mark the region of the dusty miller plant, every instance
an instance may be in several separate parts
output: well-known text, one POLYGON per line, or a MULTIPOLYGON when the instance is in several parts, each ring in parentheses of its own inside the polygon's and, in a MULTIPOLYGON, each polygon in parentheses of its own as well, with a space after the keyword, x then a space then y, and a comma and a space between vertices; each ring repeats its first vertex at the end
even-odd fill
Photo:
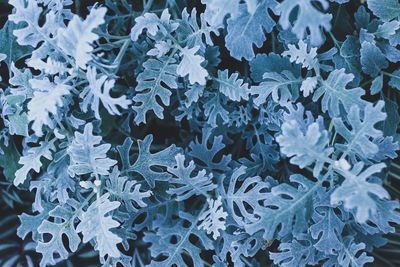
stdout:
MULTIPOLYGON (((16 234, 24 240, 23 255, 1 254, 0 265, 52 266, 75 261, 76 266, 229 266, 265 266, 272 263, 278 266, 360 266, 382 259, 386 267, 393 263, 375 252, 389 242, 400 220, 396 174, 391 169, 399 148, 397 129, 400 119, 396 102, 400 88, 400 4, 398 0, 212 0, 190 1, 179 0, 107 1, 95 4, 68 0, 8 0, 9 12, 0 32, 1 87, 0 98, 2 128, 0 137, 3 205, 13 206, 25 203, 16 234), (92 263, 84 263, 84 255, 96 258, 92 263)), ((5 242, 0 252, 14 247, 5 242)))

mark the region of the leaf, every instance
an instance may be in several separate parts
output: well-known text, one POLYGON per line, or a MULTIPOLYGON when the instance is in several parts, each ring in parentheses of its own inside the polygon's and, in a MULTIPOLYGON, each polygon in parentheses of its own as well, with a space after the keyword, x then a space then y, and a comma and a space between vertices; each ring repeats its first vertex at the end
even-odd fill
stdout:
POLYGON ((302 83, 300 89, 301 92, 303 92, 303 96, 306 97, 307 97, 312 94, 317 85, 318 81, 317 77, 307 77, 302 83))
POLYGON ((43 80, 30 80, 31 86, 35 89, 33 97, 28 103, 28 114, 27 114, 29 122, 33 122, 31 127, 35 132, 36 135, 40 137, 44 135, 43 134, 42 127, 46 125, 54 129, 54 124, 53 120, 49 115, 56 115, 60 110, 59 108, 64 106, 63 97, 69 95, 72 87, 68 85, 61 81, 56 81, 56 83, 52 83, 47 78, 43 80), (44 102, 47 105, 43 105, 44 102))
POLYGON ((41 236, 38 231, 38 227, 48 218, 50 212, 56 207, 52 204, 50 204, 46 203, 42 212, 39 213, 34 215, 31 215, 24 213, 18 216, 21 223, 18 228, 17 230, 17 234, 20 238, 25 239, 29 233, 32 233, 32 238, 34 241, 38 241, 41 237, 41 236))
POLYGON ((62 206, 58 206, 49 212, 49 216, 54 218, 55 222, 48 220, 44 220, 38 228, 38 232, 43 235, 51 235, 51 239, 47 241, 39 241, 37 246, 36 251, 43 255, 42 259, 40 263, 41 266, 46 266, 49 264, 53 265, 56 264, 56 259, 54 256, 54 254, 60 255, 61 259, 67 259, 69 255, 69 251, 67 249, 67 245, 63 241, 63 236, 68 237, 68 247, 72 253, 77 250, 81 240, 74 227, 74 223, 75 213, 71 208, 67 206, 63 207, 62 206))
POLYGON ((169 106, 171 93, 170 89, 178 89, 177 80, 177 65, 175 59, 168 57, 169 58, 155 59, 150 58, 143 64, 144 70, 137 78, 138 84, 135 89, 137 93, 133 98, 134 105, 133 108, 137 114, 134 119, 137 124, 146 123, 146 113, 152 109, 159 119, 164 119, 163 110, 164 110, 157 100, 157 96, 165 106, 169 106))
POLYGON ((213 182, 212 179, 213 178, 212 174, 207 175, 205 170, 198 171, 196 175, 192 176, 195 169, 195 165, 193 161, 190 161, 188 166, 185 166, 185 156, 181 154, 177 154, 175 157, 176 162, 174 166, 167 169, 169 173, 173 174, 177 178, 171 178, 169 181, 170 185, 174 185, 174 187, 170 187, 166 192, 172 195, 176 195, 176 200, 181 201, 185 200, 195 195, 202 195, 208 197, 207 191, 211 191, 217 187, 213 182))
POLYGON ((226 230, 225 221, 228 215, 223 209, 220 195, 216 200, 211 199, 207 199, 208 209, 204 213, 200 215, 199 220, 200 224, 198 225, 199 229, 203 229, 209 234, 213 233, 213 239, 216 240, 220 235, 220 231, 226 230))
POLYGON ((371 94, 373 94, 373 95, 378 93, 381 92, 381 91, 383 87, 383 75, 381 75, 377 76, 372 82, 371 87, 371 94))
POLYGON ((219 35, 218 29, 214 26, 209 26, 206 21, 203 14, 200 14, 200 20, 198 21, 199 16, 197 13, 196 7, 192 9, 190 15, 188 12, 186 6, 182 12, 182 18, 179 22, 179 26, 176 31, 178 38, 186 41, 186 47, 195 47, 200 46, 199 51, 204 51, 210 48, 206 45, 212 46, 214 44, 210 34, 213 33, 217 36, 219 35))
POLYGON ((251 78, 252 78, 254 82, 262 82, 264 73, 274 73, 272 72, 280 73, 286 70, 292 73, 295 77, 299 77, 301 69, 299 65, 292 64, 287 57, 283 57, 280 55, 270 52, 272 53, 266 54, 257 54, 255 58, 250 61, 251 78))
POLYGON ((15 178, 13 182, 15 186, 17 186, 25 182, 27 178, 29 171, 33 169, 38 174, 42 165, 41 158, 44 157, 49 160, 53 159, 51 151, 56 151, 56 147, 54 145, 55 139, 53 139, 49 141, 41 141, 38 147, 31 147, 27 149, 24 153, 24 155, 20 157, 18 163, 22 165, 15 173, 15 178))
POLYGON ((243 4, 239 4, 239 13, 237 16, 229 18, 227 21, 227 31, 228 33, 225 38, 226 47, 230 51, 230 55, 236 59, 240 60, 244 57, 247 61, 253 59, 255 55, 253 49, 253 45, 259 48, 261 47, 266 39, 264 32, 271 32, 275 25, 274 21, 271 17, 268 12, 269 9, 274 9, 277 3, 275 0, 264 0, 266 1, 259 2, 255 9, 254 13, 249 13, 247 9, 247 5, 243 4))
POLYGON ((345 68, 346 72, 354 75, 354 80, 350 83, 355 86, 359 84, 361 77, 360 49, 359 41, 355 36, 348 35, 345 40, 342 44, 339 51, 340 53, 335 55, 333 59, 334 64, 336 69, 340 69, 345 68))
POLYGON ((58 45, 65 53, 73 58, 78 66, 83 69, 86 69, 86 64, 92 59, 93 43, 99 39, 99 35, 93 32, 97 27, 101 25, 105 22, 104 17, 107 11, 106 7, 101 7, 97 8, 95 7, 90 10, 89 14, 84 21, 78 16, 75 14, 69 23, 67 28, 58 30, 57 43, 58 45))
POLYGON ((369 221, 373 224, 366 224, 362 225, 365 230, 370 234, 379 233, 383 233, 387 234, 390 233, 394 233, 396 229, 395 229, 394 225, 399 224, 400 220, 400 215, 398 211, 400 205, 398 200, 384 200, 375 198, 375 202, 377 206, 376 213, 370 215, 369 221))
POLYGON ((7 95, 6 98, 7 104, 15 110, 13 113, 6 115, 8 116, 9 124, 9 131, 11 135, 17 135, 28 136, 28 117, 25 111, 24 112, 21 106, 23 101, 24 103, 25 99, 26 98, 22 95, 7 95))
POLYGON ((121 176, 117 166, 114 167, 109 177, 106 182, 106 186, 107 190, 110 194, 110 196, 114 198, 123 203, 125 207, 132 211, 137 211, 137 207, 140 208, 145 207, 148 205, 144 202, 144 198, 148 198, 152 195, 152 191, 141 191, 141 184, 136 182, 137 181, 131 180, 125 176, 121 176))
POLYGON ((256 222, 258 217, 254 214, 255 208, 259 205, 259 201, 265 199, 267 196, 267 191, 271 186, 268 182, 264 182, 261 178, 257 176, 253 177, 247 177, 239 187, 239 177, 246 174, 246 166, 242 166, 234 171, 230 179, 229 186, 225 198, 227 203, 228 211, 235 221, 239 226, 245 225, 249 222, 256 222))
POLYGON ((399 18, 400 10, 400 3, 396 0, 368 0, 367 2, 368 8, 372 11, 374 15, 378 17, 384 21, 389 21, 395 18, 399 18))
POLYGON ((15 174, 19 167, 18 165, 18 161, 20 157, 20 155, 14 143, 15 142, 9 142, 7 146, 1 142, 0 143, 0 151, 4 152, 2 155, 0 152, 0 167, 3 169, 2 172, 7 181, 12 182, 15 178, 15 174))
POLYGON ((38 43, 42 41, 43 37, 38 30, 41 30, 38 23, 42 8, 38 6, 37 1, 28 1, 26 6, 26 0, 10 0, 9 4, 15 7, 15 12, 9 15, 9 20, 17 24, 23 22, 27 23, 25 27, 18 29, 14 29, 13 33, 17 37, 17 41, 19 45, 23 46, 27 45, 31 45, 33 47, 37 47, 38 43))
POLYGON ((346 89, 347 85, 353 80, 354 76, 353 74, 346 74, 344 68, 339 70, 335 70, 331 72, 326 80, 320 81, 319 85, 315 91, 312 100, 315 102, 322 97, 322 101, 321 103, 323 112, 328 112, 330 116, 338 116, 340 113, 340 108, 341 106, 348 112, 353 105, 357 105, 361 108, 365 105, 365 101, 360 98, 365 94, 363 89, 359 87, 350 89, 346 89))
POLYGON ((318 260, 317 259, 316 252, 310 237, 309 239, 305 235, 298 239, 293 239, 287 242, 280 243, 279 248, 279 252, 271 252, 270 257, 274 262, 274 263, 284 267, 299 266, 308 266, 312 265, 315 266, 318 260))
MULTIPOLYGON (((400 22, 398 21, 389 21, 391 22, 386 22, 381 25, 379 25, 377 30, 374 34, 379 37, 387 39, 391 39, 389 38, 397 33, 396 32, 400 27, 400 22)), ((399 9, 400 11, 400 8, 399 9)))
POLYGON ((309 70, 310 70, 317 67, 318 63, 318 59, 316 58, 317 54, 317 48, 313 47, 309 49, 307 48, 307 44, 301 40, 298 43, 298 47, 297 49, 296 45, 289 44, 288 46, 288 50, 284 51, 281 56, 288 57, 289 57, 290 62, 298 64, 300 64, 305 68, 309 70))
POLYGON ((109 195, 107 192, 91 204, 86 211, 82 213, 79 217, 81 221, 76 228, 76 233, 82 233, 83 237, 83 242, 87 242, 95 239, 96 245, 95 249, 99 251, 100 257, 104 258, 107 254, 110 257, 118 257, 121 255, 117 245, 123 240, 110 230, 121 225, 111 216, 106 215, 120 206, 120 202, 115 201, 111 201, 108 199, 109 195))
POLYGON ((213 248, 212 242, 202 230, 198 229, 197 224, 199 221, 200 214, 196 217, 184 212, 180 211, 179 214, 180 219, 172 224, 171 226, 163 226, 158 229, 155 234, 150 232, 146 232, 144 238, 145 242, 151 243, 150 252, 153 259, 149 266, 190 266, 199 267, 204 265, 204 260, 199 256, 203 249, 210 250, 213 248), (190 236, 194 236, 198 238, 198 244, 200 244, 201 248, 193 244, 189 239, 190 236), (186 264, 183 257, 186 256, 192 261, 190 265, 186 264), (163 255, 165 259, 157 260, 157 256, 163 255), (172 240, 176 240, 176 242, 171 242, 172 240))
POLYGON ((347 141, 347 144, 338 144, 337 147, 346 153, 357 154, 365 158, 370 158, 376 154, 379 150, 378 145, 373 142, 372 140, 383 136, 382 132, 374 127, 378 123, 386 119, 386 114, 382 110, 384 107, 384 101, 379 101, 374 107, 372 103, 368 103, 362 112, 358 106, 352 106, 347 116, 351 130, 347 127, 345 125, 341 118, 334 118, 333 121, 336 131, 347 141))
POLYGON ((121 156, 125 172, 135 172, 140 174, 153 189, 155 185, 155 181, 165 181, 170 179, 170 174, 160 171, 155 171, 156 167, 169 167, 175 164, 174 156, 180 152, 180 149, 173 145, 170 146, 158 152, 152 154, 150 151, 150 147, 153 140, 153 135, 148 135, 142 140, 138 140, 139 154, 134 164, 130 165, 129 152, 132 145, 132 140, 129 138, 125 139, 123 146, 118 146, 117 148, 121 156))
POLYGON ((355 243, 354 238, 355 237, 347 236, 349 237, 345 237, 342 243, 342 249, 338 255, 337 258, 337 264, 340 266, 346 267, 353 266, 364 266, 366 263, 373 262, 373 258, 369 256, 364 252, 359 252, 366 248, 364 243, 355 243))
POLYGON ((213 79, 219 84, 219 91, 229 98, 230 100, 235 101, 248 100, 249 98, 249 86, 248 84, 243 82, 243 79, 238 79, 239 74, 237 73, 233 73, 229 78, 228 70, 220 71, 219 69, 218 74, 218 78, 213 79))
POLYGON ((385 112, 387 115, 387 117, 383 122, 378 128, 382 130, 385 136, 394 136, 397 131, 398 126, 400 122, 400 116, 398 112, 398 106, 396 102, 386 97, 384 97, 385 105, 385 112))
MULTIPOLYGON (((314 164, 313 173, 314 177, 318 177, 323 168, 324 164, 328 161, 330 156, 333 152, 333 148, 329 146, 329 138, 328 131, 324 129, 320 122, 320 121, 313 122, 305 127, 302 127, 302 117, 300 122, 287 116, 281 127, 282 130, 281 134, 276 137, 276 140, 279 144, 282 153, 291 158, 290 163, 297 165, 301 168, 314 164)), ((297 110, 299 111, 303 110, 298 107, 297 110)))
POLYGON ((121 115, 121 114, 117 107, 118 106, 123 109, 127 109, 131 102, 130 100, 126 99, 126 96, 122 96, 114 98, 110 95, 110 91, 114 86, 116 80, 107 80, 107 75, 101 75, 97 80, 97 70, 92 67, 88 67, 86 75, 89 85, 78 95, 84 100, 79 104, 83 112, 87 112, 89 104, 94 113, 97 119, 100 119, 99 111, 99 107, 100 101, 109 113, 109 114, 114 115, 121 115))
POLYGON ((84 133, 75 132, 74 138, 70 146, 68 147, 67 152, 70 157, 70 165, 67 169, 72 177, 76 175, 82 175, 92 173, 96 175, 109 175, 109 169, 118 162, 107 157, 107 153, 111 146, 110 144, 100 144, 102 137, 100 136, 94 136, 92 132, 93 131, 93 127, 92 123, 87 123, 84 128, 84 133))
POLYGON ((0 42, 0 51, 5 54, 6 58, 5 62, 10 70, 12 62, 16 62, 17 61, 31 52, 31 49, 28 47, 18 45, 16 37, 13 34, 14 29, 17 29, 17 26, 13 23, 9 21, 6 22, 6 23, 0 31, 0 40, 2 40, 2 42, 0 42))
POLYGON ((297 78, 290 72, 285 70, 281 74, 277 73, 265 73, 263 76, 263 81, 257 86, 252 86, 250 93, 252 95, 256 95, 254 102, 257 107, 267 102, 267 98, 271 95, 271 96, 274 101, 283 105, 285 103, 289 101, 295 101, 299 94, 299 85, 302 83, 303 79, 297 78))
POLYGON ((205 85, 208 74, 207 70, 201 65, 204 60, 202 56, 196 54, 199 50, 200 46, 196 46, 192 48, 183 47, 185 48, 180 49, 182 57, 182 59, 177 68, 176 72, 179 76, 184 77, 188 75, 190 83, 193 84, 197 83, 201 85, 205 85))
POLYGON ((314 222, 309 229, 311 235, 313 239, 318 240, 314 245, 315 248, 327 255, 332 254, 336 254, 340 249, 341 245, 341 238, 343 229, 345 224, 339 216, 335 211, 335 206, 330 205, 330 192, 325 192, 318 197, 318 200, 314 202, 314 211, 312 215, 312 219, 314 222))
POLYGON ((197 139, 191 142, 189 145, 190 150, 189 155, 197 161, 198 166, 207 169, 219 170, 225 172, 228 170, 228 165, 231 160, 231 155, 224 155, 220 158, 215 157, 219 152, 225 148, 225 146, 222 141, 224 136, 215 136, 211 139, 212 132, 212 128, 203 128, 202 133, 201 141, 197 139))
POLYGON ((263 199, 259 199, 264 205, 255 207, 254 214, 260 218, 255 222, 251 222, 243 226, 248 234, 253 234, 259 231, 263 231, 263 238, 267 240, 275 239, 275 237, 282 238, 287 235, 292 234, 296 237, 308 228, 309 209, 311 208, 311 202, 314 193, 322 187, 318 184, 308 180, 308 179, 301 175, 290 175, 290 181, 299 185, 296 187, 283 183, 272 188, 271 192, 267 193, 263 199))
MULTIPOLYGON (((304 39, 307 34, 307 31, 310 32, 310 36, 311 44, 315 46, 321 45, 324 39, 323 38, 321 31, 322 30, 330 31, 331 28, 330 21, 333 15, 321 13, 313 4, 314 0, 301 0, 297 1, 285 0, 276 7, 274 11, 276 14, 280 16, 279 22, 283 29, 286 30, 292 25, 289 19, 294 11, 297 10, 297 16, 296 16, 293 24, 292 31, 297 37, 300 40, 304 39)), ((329 3, 325 0, 317 0, 317 1, 323 9, 327 9, 329 7, 329 3)))
POLYGON ((368 180, 375 174, 380 172, 385 167, 385 163, 376 164, 369 167, 362 172, 363 164, 361 161, 355 165, 350 172, 344 173, 345 179, 343 183, 331 194, 331 204, 335 205, 343 202, 345 209, 353 214, 358 223, 364 223, 372 216, 376 214, 377 208, 376 202, 372 196, 375 196, 380 199, 389 198, 389 194, 381 185, 369 182, 368 180))
POLYGON ((392 88, 394 88, 398 90, 400 90, 400 69, 395 70, 392 74, 391 73, 389 84, 392 88))
POLYGON ((375 77, 379 74, 381 70, 386 68, 388 67, 388 63, 385 57, 379 48, 375 46, 375 45, 368 42, 363 42, 361 48, 360 52, 361 54, 361 60, 362 68, 363 72, 371 76, 371 77, 375 77))
POLYGON ((201 3, 206 5, 206 9, 204 13, 204 17, 207 23, 212 26, 218 28, 223 26, 224 18, 229 15, 232 18, 237 16, 239 11, 239 0, 201 0, 201 3))
MULTIPOLYGON (((167 24, 169 24, 170 15, 168 9, 164 9, 159 19, 154 13, 146 13, 140 16, 135 19, 135 24, 131 31, 130 38, 131 36, 132 41, 136 42, 143 31, 147 29, 147 35, 155 37, 158 32, 162 32, 165 36, 167 33, 167 24)), ((173 28, 177 28, 177 25, 174 25, 173 28)))
POLYGON ((204 106, 204 115, 206 116, 207 120, 207 124, 208 124, 213 127, 216 127, 218 124, 218 118, 219 116, 222 120, 222 124, 227 124, 229 121, 229 113, 224 107, 221 102, 222 102, 220 98, 219 94, 214 94, 207 102, 204 106))

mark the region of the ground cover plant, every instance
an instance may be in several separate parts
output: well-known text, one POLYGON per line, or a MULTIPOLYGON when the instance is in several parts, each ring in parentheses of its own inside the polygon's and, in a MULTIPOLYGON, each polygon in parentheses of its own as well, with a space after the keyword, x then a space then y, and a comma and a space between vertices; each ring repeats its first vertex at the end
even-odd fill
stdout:
POLYGON ((400 266, 399 195, 400 165, 397 161, 399 113, 398 104, 400 85, 400 1, 396 0, 133 0, 104 1, 39 0, 2 0, 0 4, 0 168, 0 266, 365 266, 400 266))

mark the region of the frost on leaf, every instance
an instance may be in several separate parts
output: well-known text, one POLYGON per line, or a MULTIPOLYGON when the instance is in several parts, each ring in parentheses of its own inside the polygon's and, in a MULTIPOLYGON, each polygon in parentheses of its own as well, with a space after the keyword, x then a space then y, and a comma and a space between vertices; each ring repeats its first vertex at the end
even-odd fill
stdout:
POLYGON ((68 171, 69 171, 71 176, 78 175, 82 175, 92 173, 100 175, 109 175, 109 169, 118 162, 107 157, 107 153, 111 146, 110 144, 100 144, 102 137, 93 135, 93 127, 92 123, 86 123, 83 133, 75 132, 74 139, 72 143, 67 150, 69 156, 71 161, 68 171))
POLYGON ((207 200, 208 204, 208 209, 204 213, 200 215, 199 220, 200 224, 198 225, 199 229, 204 229, 208 234, 212 234, 215 241, 220 235, 220 231, 224 231, 226 228, 225 221, 228 215, 223 209, 221 197, 219 196, 216 200, 210 199, 207 200))
POLYGON ((303 92, 303 96, 306 97, 307 97, 312 94, 317 85, 318 82, 317 77, 307 77, 302 83, 300 89, 301 92, 303 92))
POLYGON ((146 13, 136 18, 134 27, 131 30, 130 36, 132 41, 138 41, 139 37, 144 30, 147 30, 147 35, 150 37, 155 38, 158 32, 160 32, 164 35, 175 30, 178 25, 175 23, 171 23, 170 18, 170 14, 168 9, 164 9, 160 17, 153 13, 146 13))
POLYGON ((374 14, 375 15, 380 18, 384 21, 389 21, 395 18, 400 18, 400 5, 399 1, 395 0, 368 0, 367 3, 368 7, 374 14))
POLYGON ((97 79, 97 70, 92 67, 88 67, 86 76, 89 83, 89 85, 80 93, 80 97, 84 100, 80 104, 82 111, 87 112, 89 105, 94 112, 96 118, 100 120, 99 107, 100 101, 109 113, 109 114, 114 115, 119 115, 121 114, 117 106, 123 109, 127 109, 129 104, 131 104, 130 100, 126 99, 126 96, 121 96, 114 99, 110 94, 111 89, 114 87, 115 81, 111 79, 107 80, 107 75, 102 75, 97 79))
POLYGON ((267 196, 268 189, 270 188, 270 184, 266 182, 262 181, 261 177, 246 177, 241 185, 239 186, 240 182, 238 178, 246 173, 246 166, 241 166, 233 172, 230 180, 228 189, 225 197, 227 204, 229 213, 233 218, 239 225, 244 225, 250 222, 257 222, 257 217, 254 213, 257 206, 260 205, 259 201, 265 199, 267 196))
POLYGON ((389 64, 384 55, 378 47, 371 43, 366 41, 364 41, 361 46, 361 51, 360 49, 361 57, 361 63, 363 72, 373 77, 377 76, 380 72, 383 69, 387 68, 389 64))
POLYGON ((75 59, 77 65, 83 69, 86 69, 86 64, 92 59, 93 43, 100 38, 96 33, 93 32, 97 27, 104 23, 104 17, 107 11, 107 9, 103 7, 98 8, 92 8, 89 14, 84 21, 79 16, 75 15, 69 23, 67 29, 59 29, 57 43, 62 50, 68 55, 75 59))
POLYGON ((106 193, 90 205, 88 209, 79 216, 81 222, 77 225, 76 232, 78 233, 82 233, 83 237, 83 242, 88 242, 92 240, 96 241, 96 248, 102 258, 107 255, 110 257, 119 257, 121 253, 117 247, 118 244, 122 242, 122 239, 110 230, 117 227, 121 224, 118 221, 114 220, 112 216, 108 214, 116 209, 120 206, 120 202, 108 200, 110 194, 106 193))

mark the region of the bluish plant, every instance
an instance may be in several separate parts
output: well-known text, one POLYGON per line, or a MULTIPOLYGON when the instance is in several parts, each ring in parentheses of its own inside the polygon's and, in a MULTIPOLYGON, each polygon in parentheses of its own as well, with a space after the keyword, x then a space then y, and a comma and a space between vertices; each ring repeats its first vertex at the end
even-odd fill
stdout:
POLYGON ((400 88, 400 4, 398 0, 351 1, 347 0, 186 0, 102 1, 93 5, 81 1, 59 0, 9 0, 0 2, 0 10, 5 22, 0 31, 0 104, 1 110, 0 165, 3 170, 0 183, 0 204, 10 206, 0 225, 0 266, 50 266, 64 263, 70 266, 233 266, 361 266, 373 262, 378 266, 398 266, 400 262, 398 244, 400 166, 396 163, 399 136, 397 132, 400 121, 397 102, 400 88), (19 226, 8 231, 4 227, 17 220, 19 214, 19 226))

